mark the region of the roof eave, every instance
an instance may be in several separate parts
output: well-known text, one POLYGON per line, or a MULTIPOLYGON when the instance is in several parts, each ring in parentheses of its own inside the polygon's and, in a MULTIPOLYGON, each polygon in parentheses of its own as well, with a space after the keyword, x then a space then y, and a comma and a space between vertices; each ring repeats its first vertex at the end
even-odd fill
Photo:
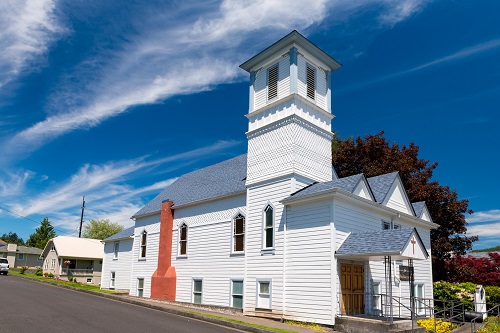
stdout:
POLYGON ((240 65, 241 68, 248 72, 253 71, 254 67, 285 47, 293 43, 297 43, 305 49, 312 55, 321 61, 326 65, 329 66, 332 71, 341 67, 342 65, 298 32, 295 30, 290 33, 270 46, 240 65))

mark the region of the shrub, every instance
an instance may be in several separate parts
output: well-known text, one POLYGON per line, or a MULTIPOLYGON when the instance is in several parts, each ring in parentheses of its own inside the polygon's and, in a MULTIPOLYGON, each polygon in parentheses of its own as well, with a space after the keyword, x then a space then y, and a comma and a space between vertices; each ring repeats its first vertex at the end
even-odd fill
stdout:
POLYGON ((47 276, 49 278, 53 278, 54 276, 54 274, 52 273, 48 273, 47 276))
POLYGON ((424 319, 416 321, 418 325, 424 327, 428 333, 448 333, 458 327, 458 326, 453 324, 449 322, 445 322, 439 319, 434 322, 435 320, 434 318, 430 318, 428 319, 424 319))
POLYGON ((495 305, 500 304, 500 287, 492 286, 486 286, 485 289, 486 298, 487 308, 490 309, 495 306, 495 305))
POLYGON ((20 269, 20 274, 25 274, 25 273, 28 268, 27 266, 21 266, 20 269))
POLYGON ((42 268, 38 268, 35 273, 36 276, 41 276, 45 274, 43 274, 43 270, 42 268))
MULTIPOLYGON (((452 283, 443 281, 439 281, 434 283, 434 298, 444 301, 451 300, 458 301, 463 303, 466 310, 474 311, 474 295, 476 287, 476 284, 469 282, 461 283, 452 283)), ((440 303, 435 306, 439 307, 440 303)))

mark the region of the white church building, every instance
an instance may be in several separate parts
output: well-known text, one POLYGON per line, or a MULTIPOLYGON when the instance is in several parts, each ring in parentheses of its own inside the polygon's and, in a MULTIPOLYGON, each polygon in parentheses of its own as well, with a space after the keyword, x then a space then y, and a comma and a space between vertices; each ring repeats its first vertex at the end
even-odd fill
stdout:
MULTIPOLYGON (((331 89, 332 73, 342 65, 295 30, 239 66, 250 74, 248 125, 248 153, 183 175, 134 215, 135 226, 106 239, 101 288, 130 290, 130 295, 217 306, 240 308, 246 314, 263 313, 280 318, 334 325, 337 316, 362 314, 378 316, 397 313, 396 304, 405 312, 410 294, 422 298, 433 299, 430 230, 437 227, 423 202, 410 203, 398 172, 367 178, 362 174, 339 179, 332 167, 331 146, 332 134, 331 89), (408 281, 413 274, 413 284, 408 281)), ((417 314, 426 311, 423 299, 416 306, 417 314)))

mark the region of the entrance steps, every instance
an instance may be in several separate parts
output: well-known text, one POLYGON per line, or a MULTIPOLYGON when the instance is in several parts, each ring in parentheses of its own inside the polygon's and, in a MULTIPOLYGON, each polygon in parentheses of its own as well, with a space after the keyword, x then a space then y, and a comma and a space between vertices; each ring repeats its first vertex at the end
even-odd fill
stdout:
POLYGON ((421 333, 425 333, 425 328, 415 325, 413 329, 411 320, 403 319, 394 319, 393 323, 378 318, 356 316, 358 317, 336 317, 334 327, 335 331, 347 333, 421 333))

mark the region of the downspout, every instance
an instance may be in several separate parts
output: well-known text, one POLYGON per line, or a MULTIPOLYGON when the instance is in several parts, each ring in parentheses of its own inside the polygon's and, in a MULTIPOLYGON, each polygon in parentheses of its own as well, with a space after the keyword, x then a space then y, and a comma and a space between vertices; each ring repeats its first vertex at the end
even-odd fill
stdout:
POLYGON ((282 315, 280 321, 284 322, 285 318, 286 298, 286 257, 287 251, 286 253, 287 245, 287 216, 286 211, 287 213, 287 208, 285 204, 283 208, 284 226, 284 240, 283 261, 283 282, 282 297, 283 301, 282 310, 282 315))

